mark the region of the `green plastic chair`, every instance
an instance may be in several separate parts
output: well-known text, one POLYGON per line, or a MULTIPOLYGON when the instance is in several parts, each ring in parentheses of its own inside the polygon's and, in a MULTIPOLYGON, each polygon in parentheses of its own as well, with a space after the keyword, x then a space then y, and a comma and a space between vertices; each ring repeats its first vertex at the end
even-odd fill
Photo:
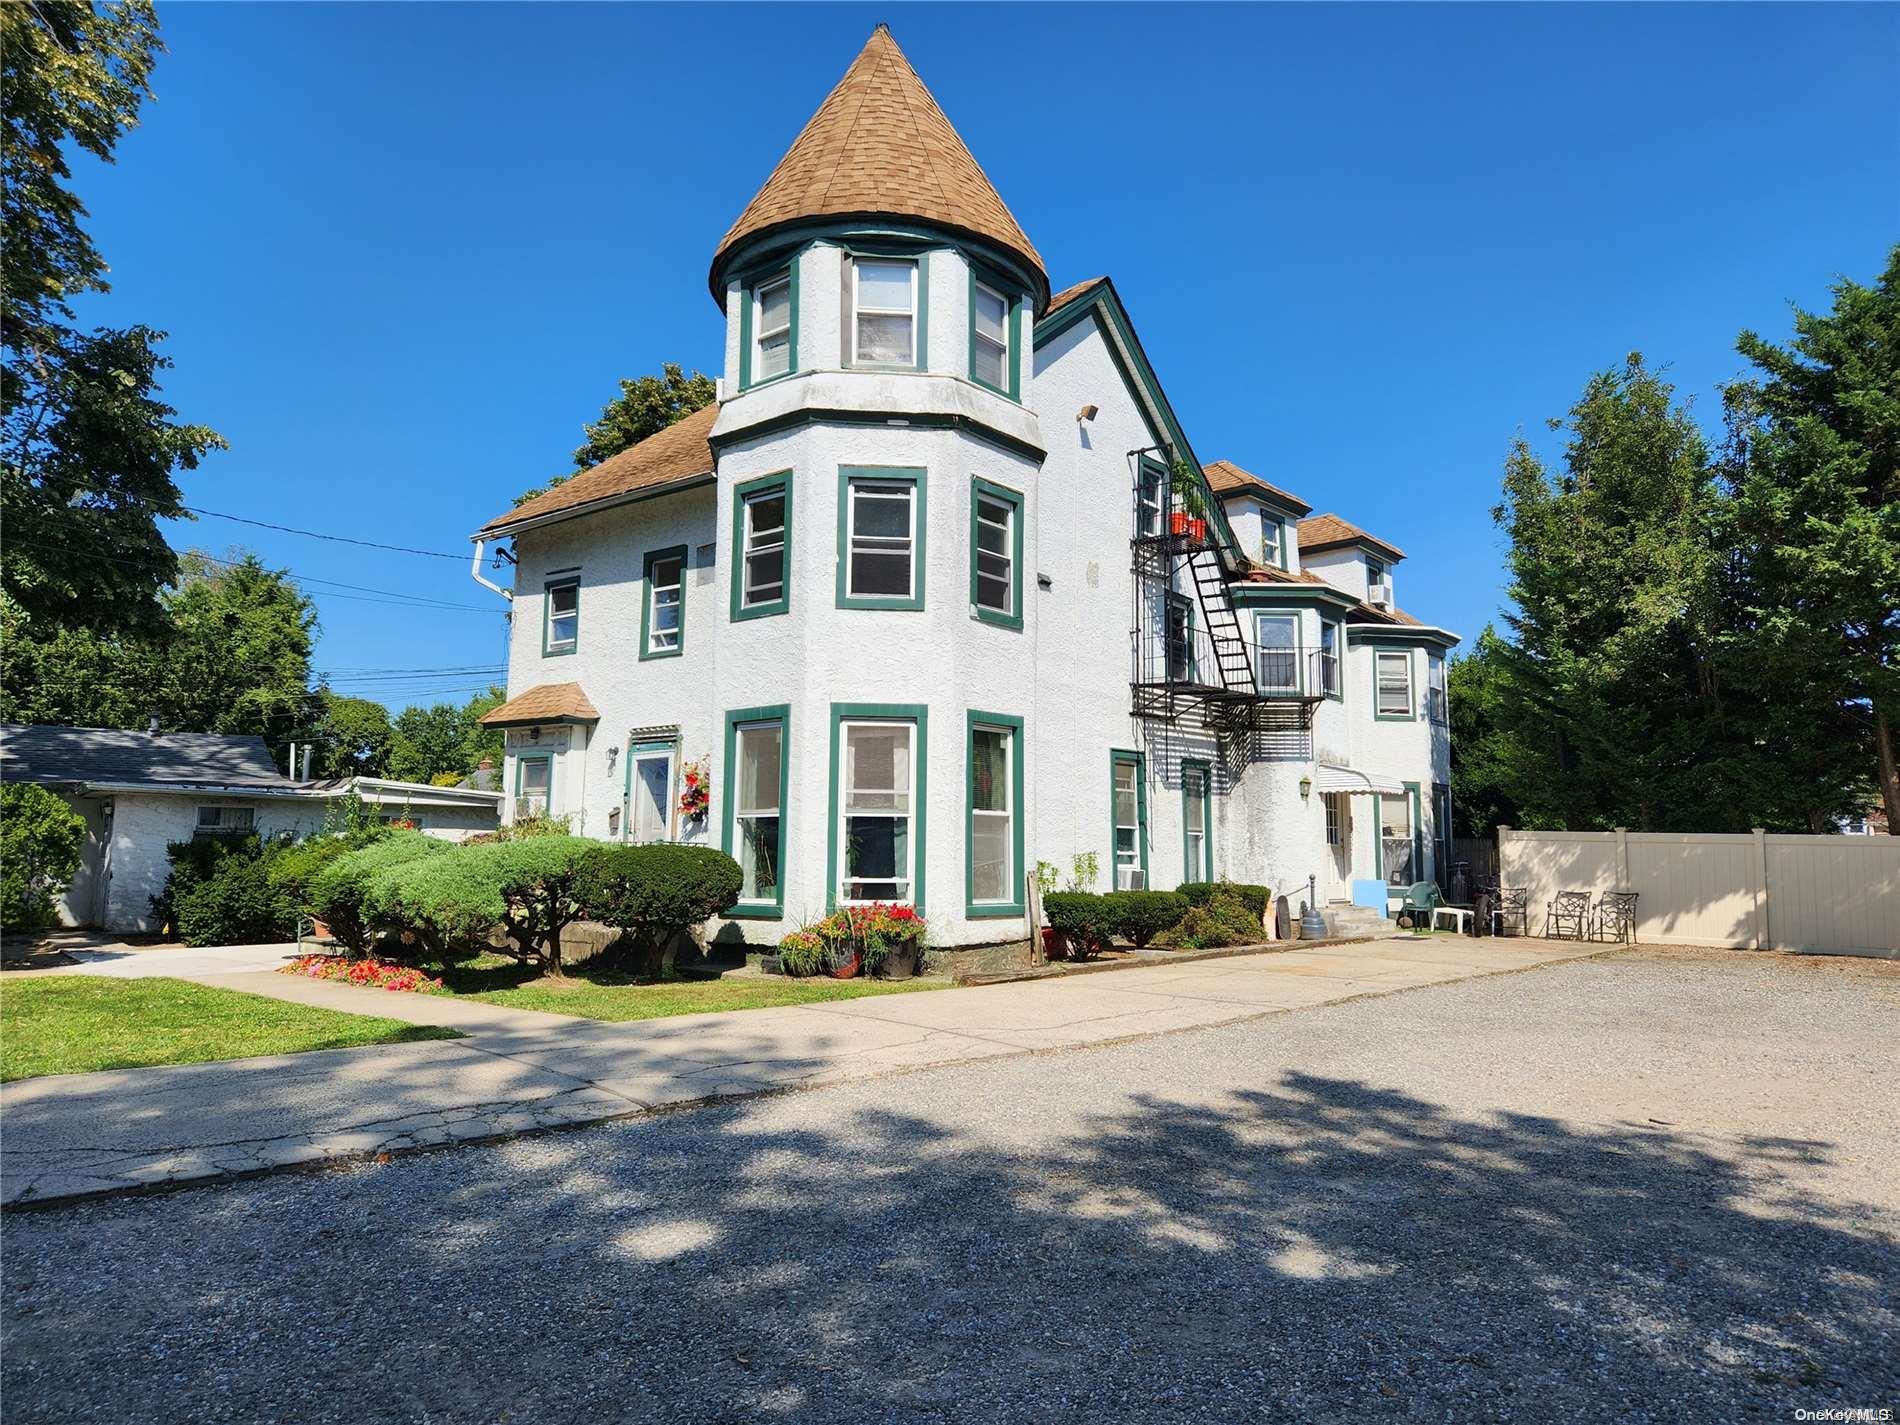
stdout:
POLYGON ((1398 916, 1411 915, 1414 933, 1427 931, 1431 928, 1433 910, 1443 902, 1435 882, 1416 882, 1406 889, 1404 902, 1397 910, 1398 916))

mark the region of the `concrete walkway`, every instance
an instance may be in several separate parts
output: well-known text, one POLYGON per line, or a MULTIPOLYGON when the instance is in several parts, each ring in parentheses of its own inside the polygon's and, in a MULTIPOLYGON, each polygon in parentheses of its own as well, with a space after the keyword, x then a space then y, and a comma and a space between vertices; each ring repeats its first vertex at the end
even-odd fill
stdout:
POLYGON ((0 1086, 0 1204, 21 1206, 497 1137, 711 1101, 990 1058, 1071 1049, 1172 1033, 1599 954, 1605 947, 1544 941, 1397 938, 1052 980, 613 1024, 439 997, 399 995, 251 970, 190 974, 201 983, 460 1029, 465 1039, 33 1079, 0 1086))

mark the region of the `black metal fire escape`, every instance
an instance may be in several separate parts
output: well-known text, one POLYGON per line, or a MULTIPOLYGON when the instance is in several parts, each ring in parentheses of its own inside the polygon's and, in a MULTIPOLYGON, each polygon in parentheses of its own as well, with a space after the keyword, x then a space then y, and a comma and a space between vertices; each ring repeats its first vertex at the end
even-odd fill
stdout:
POLYGON ((1164 445, 1133 452, 1135 533, 1132 542, 1134 586, 1132 710, 1136 718, 1205 729, 1221 736, 1257 731, 1306 731, 1338 672, 1321 664, 1318 654, 1302 656, 1297 649, 1261 648, 1248 638, 1229 594, 1230 576, 1220 563, 1211 491, 1164 445))

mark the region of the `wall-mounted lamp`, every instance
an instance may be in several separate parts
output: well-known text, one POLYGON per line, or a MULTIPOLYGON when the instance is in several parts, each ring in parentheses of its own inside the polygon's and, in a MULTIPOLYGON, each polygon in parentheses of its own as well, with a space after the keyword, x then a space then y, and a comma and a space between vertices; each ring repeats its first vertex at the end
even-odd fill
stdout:
POLYGON ((1094 404, 1085 404, 1079 410, 1076 418, 1079 423, 1091 422, 1099 413, 1099 407, 1094 404))
POLYGON ((1312 789, 1312 778, 1303 776, 1298 784, 1300 795, 1303 801, 1309 799, 1312 789))

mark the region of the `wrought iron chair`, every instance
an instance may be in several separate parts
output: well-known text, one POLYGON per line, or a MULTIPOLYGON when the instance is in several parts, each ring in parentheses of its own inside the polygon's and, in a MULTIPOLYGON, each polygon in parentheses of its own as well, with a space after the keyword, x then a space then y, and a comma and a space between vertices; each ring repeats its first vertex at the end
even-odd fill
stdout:
POLYGON ((1628 891, 1609 891, 1600 896, 1594 911, 1594 938, 1599 940, 1635 943, 1637 893, 1628 891))
POLYGON ((1517 934, 1528 937, 1528 909, 1529 887, 1500 887, 1495 890, 1490 922, 1494 934, 1504 936, 1514 924, 1517 934))
POLYGON ((1587 939, 1592 918, 1591 897, 1587 891, 1562 891, 1547 906, 1546 939, 1587 939))

